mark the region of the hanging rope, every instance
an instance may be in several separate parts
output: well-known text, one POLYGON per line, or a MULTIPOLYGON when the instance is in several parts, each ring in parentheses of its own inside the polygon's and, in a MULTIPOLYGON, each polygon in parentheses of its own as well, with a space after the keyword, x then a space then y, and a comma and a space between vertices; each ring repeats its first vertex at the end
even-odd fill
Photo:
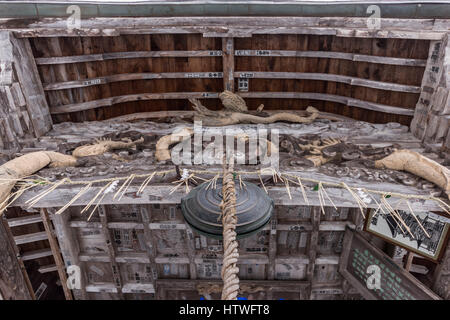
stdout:
POLYGON ((222 190, 223 199, 221 206, 223 230, 223 241, 224 251, 222 272, 221 272, 223 283, 222 300, 236 300, 239 292, 239 283, 237 262, 239 257, 238 248, 238 243, 236 239, 236 231, 235 231, 237 223, 236 210, 236 198, 233 168, 233 164, 234 160, 231 160, 228 168, 226 167, 226 163, 224 163, 223 183, 222 190))

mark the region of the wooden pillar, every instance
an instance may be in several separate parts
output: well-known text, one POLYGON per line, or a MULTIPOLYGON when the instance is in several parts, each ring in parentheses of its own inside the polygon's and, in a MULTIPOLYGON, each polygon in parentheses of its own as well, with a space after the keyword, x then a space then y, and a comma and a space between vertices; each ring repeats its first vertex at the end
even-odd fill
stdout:
MULTIPOLYGON (((85 288, 88 283, 84 268, 83 269, 82 263, 79 259, 80 249, 78 240, 72 229, 69 225, 70 216, 70 212, 71 208, 68 208, 68 210, 62 214, 53 215, 53 222, 59 243, 61 253, 64 259, 66 267, 68 267, 72 265, 80 267, 81 275, 81 279, 80 280, 81 284, 81 288, 72 290, 73 295, 76 300, 88 300, 89 298, 85 288)), ((52 211, 56 211, 55 209, 51 209, 52 211)))
POLYGON ((449 242, 446 249, 445 253, 440 263, 436 268, 434 272, 433 279, 433 291, 444 299, 450 299, 450 242, 449 242))
POLYGON ((306 275, 307 279, 310 283, 310 292, 309 299, 312 300, 312 290, 314 286, 314 279, 315 261, 317 256, 318 246, 320 219, 321 211, 320 207, 313 207, 311 210, 311 220, 312 228, 310 241, 309 252, 309 263, 307 267, 306 275))
POLYGON ((0 292, 3 300, 35 300, 34 292, 23 262, 17 258, 19 254, 8 225, 4 215, 0 217, 0 292))
POLYGON ((275 209, 271 220, 270 236, 269 241, 269 249, 268 256, 269 254, 268 275, 268 280, 274 280, 275 278, 276 261, 277 251, 277 218, 276 211, 275 209))
POLYGON ((111 236, 108 226, 108 219, 106 211, 105 206, 100 206, 98 207, 102 231, 107 247, 107 251, 109 256, 111 268, 115 286, 116 286, 117 292, 120 299, 124 300, 124 297, 122 291, 123 282, 119 265, 116 260, 116 255, 115 250, 111 236))
POLYGON ((22 145, 30 142, 36 137, 40 137, 51 129, 52 125, 52 121, 44 92, 28 38, 18 39, 10 32, 6 31, 0 31, 0 149, 19 149, 22 145))
POLYGON ((450 70, 450 47, 449 34, 443 40, 435 41, 431 41, 427 63, 422 81, 420 97, 416 105, 414 117, 411 123, 411 132, 418 138, 428 144, 437 144, 450 147, 450 135, 448 130, 450 122, 450 78, 449 74, 450 70))
POLYGON ((157 242, 152 231, 150 229, 149 225, 151 221, 151 213, 147 209, 150 205, 146 206, 141 206, 140 211, 144 228, 144 235, 146 243, 147 255, 148 255, 151 268, 152 272, 152 283, 156 291, 156 281, 158 277, 156 267, 157 266, 155 260, 157 247, 157 242))
POLYGON ((57 241, 55 235, 50 219, 47 209, 41 209, 41 215, 44 227, 47 234, 52 254, 54 258, 58 273, 64 293, 66 300, 73 300, 72 294, 70 290, 67 285, 67 275, 65 270, 64 263, 62 259, 60 249, 57 241))
POLYGON ((234 92, 234 38, 222 38, 223 64, 223 75, 224 89, 229 91, 234 92))

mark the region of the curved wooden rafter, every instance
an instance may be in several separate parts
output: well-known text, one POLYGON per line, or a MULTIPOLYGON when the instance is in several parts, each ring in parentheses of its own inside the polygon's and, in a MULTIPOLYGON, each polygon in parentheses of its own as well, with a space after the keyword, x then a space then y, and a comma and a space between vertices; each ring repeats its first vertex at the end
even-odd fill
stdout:
MULTIPOLYGON (((125 95, 96 100, 80 103, 50 107, 51 114, 60 114, 83 111, 102 107, 106 107, 121 103, 134 101, 147 100, 174 99, 184 99, 195 98, 199 99, 212 98, 218 98, 219 93, 207 92, 174 92, 170 93, 148 93, 125 95)), ((394 114, 412 116, 414 115, 414 110, 375 103, 343 96, 320 93, 304 92, 250 92, 238 94, 244 98, 274 98, 303 99, 327 101, 339 103, 345 105, 376 111, 394 114)))
POLYGON ((401 115, 414 116, 414 110, 410 109, 386 105, 370 102, 349 97, 342 96, 329 94, 320 93, 304 92, 252 92, 248 93, 240 93, 240 96, 244 98, 274 98, 303 99, 327 101, 334 102, 346 105, 374 111, 401 115))
POLYGON ((405 66, 411 66, 426 67, 426 59, 399 58, 380 56, 349 53, 345 52, 327 51, 304 51, 282 50, 235 50, 235 56, 247 56, 270 57, 291 57, 314 58, 324 58, 346 60, 358 62, 366 62, 379 64, 383 64, 405 66))
POLYGON ((342 75, 322 73, 311 73, 289 72, 265 72, 242 71, 233 73, 236 78, 248 78, 271 79, 287 79, 310 80, 326 81, 343 83, 356 86, 360 86, 384 90, 413 93, 420 93, 420 87, 387 82, 377 81, 354 77, 342 75))
POLYGON ((92 86, 116 82, 138 80, 163 79, 193 79, 216 78, 223 78, 223 72, 173 72, 171 73, 134 73, 118 74, 109 76, 92 78, 81 80, 51 83, 47 84, 43 84, 43 88, 47 91, 77 88, 92 86))
MULTIPOLYGON (((292 57, 315 58, 324 58, 346 60, 358 62, 367 62, 372 63, 405 66, 412 66, 425 67, 427 61, 423 59, 400 58, 370 55, 366 55, 342 52, 326 51, 301 51, 279 50, 234 50, 234 56, 255 56, 278 57, 292 57)), ((206 57, 223 56, 222 50, 205 50, 203 51, 141 51, 119 52, 96 54, 76 55, 72 56, 50 57, 43 57, 35 59, 37 65, 44 65, 65 64, 87 62, 101 61, 121 59, 150 58, 165 57, 206 57)))
MULTIPOLYGON (((356 86, 360 86, 384 90, 413 93, 420 93, 420 87, 365 79, 354 77, 341 75, 321 73, 274 72, 265 72, 242 71, 233 73, 236 78, 252 78, 275 79, 287 79, 310 80, 327 81, 343 83, 356 86)), ((69 81, 44 84, 43 86, 45 91, 68 89, 86 87, 116 82, 139 80, 162 79, 192 79, 215 78, 223 78, 223 72, 216 72, 195 72, 185 73, 181 72, 165 73, 134 73, 118 74, 109 76, 92 78, 81 80, 69 81)))
POLYGON ((97 54, 75 55, 71 56, 51 57, 43 57, 35 59, 37 65, 44 65, 65 64, 100 61, 123 59, 149 58, 168 57, 207 57, 222 56, 222 51, 220 50, 187 51, 175 50, 177 51, 138 51, 120 52, 116 52, 97 54))

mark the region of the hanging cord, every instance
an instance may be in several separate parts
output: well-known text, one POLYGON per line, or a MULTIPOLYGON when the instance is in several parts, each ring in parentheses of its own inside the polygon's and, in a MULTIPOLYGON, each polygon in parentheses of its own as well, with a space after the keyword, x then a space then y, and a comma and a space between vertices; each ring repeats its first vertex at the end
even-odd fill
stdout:
POLYGON ((222 272, 221 272, 223 283, 222 300, 236 300, 239 292, 239 280, 238 276, 239 270, 237 263, 239 257, 238 248, 238 243, 236 239, 236 231, 235 231, 237 223, 236 210, 236 198, 233 168, 234 159, 230 159, 228 169, 227 166, 226 161, 224 161, 224 167, 222 191, 223 199, 221 204, 223 231, 223 242, 224 250, 222 272))

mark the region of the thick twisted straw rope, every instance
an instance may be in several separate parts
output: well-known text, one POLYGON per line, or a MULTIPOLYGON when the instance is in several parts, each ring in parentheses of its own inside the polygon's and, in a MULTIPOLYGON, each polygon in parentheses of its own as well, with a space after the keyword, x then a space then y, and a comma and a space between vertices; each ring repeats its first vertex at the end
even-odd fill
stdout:
POLYGON ((236 201, 235 186, 233 174, 233 162, 232 160, 227 170, 225 163, 224 168, 223 183, 222 190, 223 198, 221 206, 223 230, 223 244, 224 248, 223 265, 221 275, 224 283, 222 293, 222 300, 236 300, 239 292, 239 283, 237 262, 239 257, 238 248, 238 244, 236 238, 236 231, 235 231, 237 223, 236 210, 236 201))

